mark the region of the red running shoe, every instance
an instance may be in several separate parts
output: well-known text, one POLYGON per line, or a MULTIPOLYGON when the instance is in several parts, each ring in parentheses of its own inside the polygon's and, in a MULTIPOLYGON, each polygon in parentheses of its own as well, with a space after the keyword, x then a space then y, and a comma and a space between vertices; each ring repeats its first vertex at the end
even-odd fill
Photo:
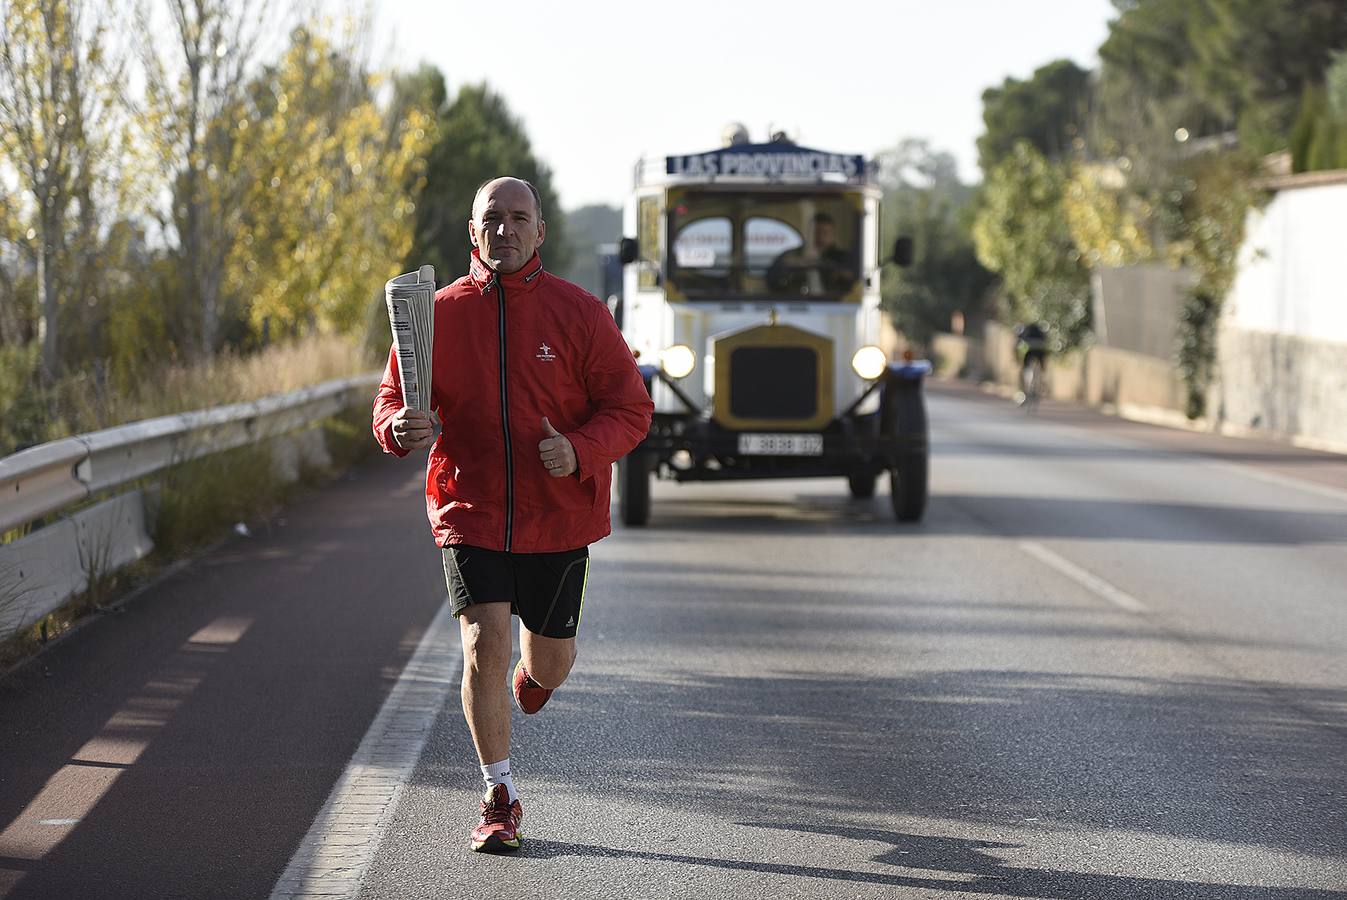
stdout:
POLYGON ((522 818, 522 807, 519 801, 509 802, 507 787, 501 783, 493 786, 481 801, 481 820, 470 836, 470 846, 473 851, 491 853, 512 852, 520 847, 522 840, 520 825, 522 818))
POLYGON ((513 695, 519 708, 526 714, 533 714, 539 711, 546 703, 552 694, 554 690, 544 688, 531 679, 524 667, 521 659, 516 665, 513 675, 512 684, 513 695))

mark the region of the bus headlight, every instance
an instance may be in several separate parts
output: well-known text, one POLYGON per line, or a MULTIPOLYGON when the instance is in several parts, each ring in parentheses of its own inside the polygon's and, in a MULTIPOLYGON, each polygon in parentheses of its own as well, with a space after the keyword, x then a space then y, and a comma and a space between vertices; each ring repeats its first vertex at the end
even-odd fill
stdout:
POLYGON ((873 380, 878 378, 884 373, 888 363, 887 356, 878 346, 868 345, 857 350, 852 359, 851 364, 857 375, 866 380, 873 380))
POLYGON ((685 377, 692 372, 695 366, 695 352, 686 345, 679 344, 667 348, 661 352, 660 357, 661 368, 671 378, 680 379, 685 377))

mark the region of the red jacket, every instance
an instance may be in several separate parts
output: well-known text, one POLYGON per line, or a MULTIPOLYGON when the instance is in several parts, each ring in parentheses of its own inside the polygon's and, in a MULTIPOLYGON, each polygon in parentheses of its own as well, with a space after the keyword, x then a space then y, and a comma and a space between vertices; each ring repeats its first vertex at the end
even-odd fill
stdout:
MULTIPOLYGON (((429 454, 426 486, 427 512, 438 545, 462 544, 524 553, 578 549, 610 534, 611 464, 635 447, 648 433, 653 406, 629 348, 604 304, 581 288, 546 272, 536 254, 519 272, 498 276, 472 252, 469 275, 436 292, 431 404, 445 425, 429 454), (549 476, 539 456, 543 416, 574 445, 579 472, 563 478, 549 476)), ((406 456, 391 436, 391 418, 403 406, 396 356, 391 353, 373 408, 373 433, 385 452, 406 456)))

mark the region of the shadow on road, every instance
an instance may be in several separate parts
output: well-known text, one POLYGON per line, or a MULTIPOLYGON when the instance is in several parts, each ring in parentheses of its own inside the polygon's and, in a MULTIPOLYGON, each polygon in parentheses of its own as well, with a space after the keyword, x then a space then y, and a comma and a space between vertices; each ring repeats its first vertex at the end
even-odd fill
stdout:
POLYGON ((718 869, 876 885, 1051 900, 1139 900, 1182 896, 1187 900, 1246 900, 1254 896, 1268 900, 1314 900, 1318 898, 1347 898, 1347 891, 1207 883, 1005 866, 999 859, 983 851, 1018 845, 890 832, 843 826, 804 827, 797 825, 747 822, 746 826, 811 832, 855 840, 892 844, 892 849, 872 858, 872 862, 900 868, 976 876, 972 880, 739 860, 610 848, 594 845, 532 840, 523 845, 525 858, 550 859, 571 856, 639 859, 702 866, 718 869))
MULTIPOLYGON (((1347 691, 1222 679, 1192 680, 991 670, 939 671, 900 677, 826 676, 787 668, 779 670, 741 678, 692 672, 643 680, 623 677, 583 678, 560 700, 585 718, 585 728, 547 731, 548 757, 555 760, 589 759, 613 794, 723 820, 727 810, 754 825, 808 831, 837 813, 837 772, 866 787, 864 806, 871 821, 912 816, 971 825, 987 836, 1021 828, 1132 833, 1157 856, 1137 858, 1142 871, 1178 839, 1297 853, 1339 865, 1347 856, 1347 772, 1340 766, 1347 743, 1347 691), (584 714, 581 710, 622 710, 620 715, 584 714)), ((1045 897, 1168 897, 1163 881, 1006 869, 983 858, 974 843, 852 829, 819 832, 894 844, 878 861, 914 868, 937 868, 991 877, 1011 875, 1045 897)), ((566 781, 591 777, 571 766, 547 773, 548 761, 535 760, 540 773, 566 781)), ((1254 896, 1247 890, 1212 885, 1208 893, 1182 894, 1220 899, 1254 896)), ((1268 897, 1347 896, 1273 891, 1268 897)), ((905 875, 894 884, 919 884, 905 875)))
MULTIPOLYGON (((734 653, 742 648, 745 635, 774 647, 796 643, 800 638, 799 616, 812 617, 822 606, 827 608, 828 632, 799 645, 806 653, 817 648, 820 641, 843 641, 860 654, 875 640, 874 652, 882 652, 887 634, 875 626, 876 616, 885 617, 893 631, 914 638, 929 637, 963 640, 985 635, 1001 641, 1017 638, 1125 641, 1136 646, 1149 641, 1170 644, 1179 639, 1173 628, 1157 618, 1135 617, 1090 601, 1064 615, 1065 608, 1022 598, 1037 598, 1031 580, 1015 581, 1007 574, 1005 591, 994 597, 985 593, 963 599, 895 591, 892 581, 861 571, 826 573, 780 568, 779 575, 793 582, 786 591, 775 592, 731 579, 750 579, 762 571, 728 565, 666 564, 624 560, 603 560, 604 571, 617 580, 621 596, 678 586, 670 594, 680 615, 713 615, 716 627, 703 627, 694 641, 698 649, 734 653)), ((1318 645, 1263 635, 1245 636, 1225 631, 1182 636, 1187 645, 1261 652, 1314 651, 1318 645)))
POLYGON ((900 524, 894 521, 886 497, 864 500, 815 494, 802 494, 791 498, 745 500, 681 497, 656 503, 650 523, 645 529, 623 529, 623 537, 630 540, 679 539, 678 531, 689 530, 697 534, 749 534, 962 535, 1052 539, 1057 538, 1277 545, 1347 542, 1347 514, 1225 505, 1211 505, 1104 499, 1074 499, 1021 495, 933 495, 923 524, 900 524))

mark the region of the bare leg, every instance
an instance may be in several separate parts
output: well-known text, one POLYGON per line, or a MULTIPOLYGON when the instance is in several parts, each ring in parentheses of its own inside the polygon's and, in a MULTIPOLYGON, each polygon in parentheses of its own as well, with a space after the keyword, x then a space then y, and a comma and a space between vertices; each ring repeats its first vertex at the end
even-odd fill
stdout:
POLYGON ((482 765, 506 759, 509 755, 511 700, 506 680, 512 653, 511 638, 511 605, 505 601, 469 605, 459 616, 464 666, 461 687, 462 706, 482 765))
POLYGON ((521 656, 529 677, 541 687, 554 689, 563 683, 571 670, 576 657, 576 638, 551 638, 531 633, 525 628, 521 628, 521 656))

